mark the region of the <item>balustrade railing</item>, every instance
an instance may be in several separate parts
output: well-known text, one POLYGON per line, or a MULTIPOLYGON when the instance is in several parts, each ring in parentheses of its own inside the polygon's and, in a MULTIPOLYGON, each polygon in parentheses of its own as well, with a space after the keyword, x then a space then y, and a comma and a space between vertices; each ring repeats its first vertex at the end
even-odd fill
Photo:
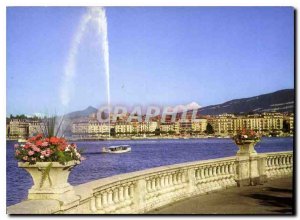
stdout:
MULTIPOLYGON (((106 178, 79 185, 74 187, 76 195, 79 197, 78 203, 64 210, 60 209, 56 210, 59 205, 55 203, 52 208, 48 207, 52 213, 110 214, 119 213, 133 214, 134 213, 143 213, 150 210, 184 198, 230 187, 237 186, 238 174, 245 168, 246 173, 251 160, 257 161, 257 163, 253 163, 256 167, 259 178, 274 178, 292 174, 293 168, 293 152, 276 152, 274 153, 268 153, 249 158, 249 161, 242 161, 234 157, 223 158, 211 160, 192 162, 154 168, 147 170, 124 174, 106 178), (238 171, 238 166, 243 166, 243 169, 238 171)), ((10 207, 8 207, 8 213, 21 214, 24 209, 30 202, 30 200, 10 207)), ((38 209, 35 213, 42 213, 42 200, 41 204, 35 203, 35 208, 38 209)))
POLYGON ((267 178, 271 178, 283 176, 287 175, 292 173, 293 169, 293 153, 291 152, 277 152, 275 153, 270 153, 266 154, 265 170, 266 172, 267 178))

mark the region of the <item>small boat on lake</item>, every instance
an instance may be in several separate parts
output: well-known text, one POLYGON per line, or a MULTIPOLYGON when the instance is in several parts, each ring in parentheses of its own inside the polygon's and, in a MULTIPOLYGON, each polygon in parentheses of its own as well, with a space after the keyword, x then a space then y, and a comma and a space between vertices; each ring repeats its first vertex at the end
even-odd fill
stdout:
POLYGON ((28 141, 25 139, 18 139, 18 143, 26 143, 28 141))
POLYGON ((117 146, 103 147, 102 150, 103 153, 122 153, 129 152, 131 151, 131 147, 128 145, 119 145, 117 146))

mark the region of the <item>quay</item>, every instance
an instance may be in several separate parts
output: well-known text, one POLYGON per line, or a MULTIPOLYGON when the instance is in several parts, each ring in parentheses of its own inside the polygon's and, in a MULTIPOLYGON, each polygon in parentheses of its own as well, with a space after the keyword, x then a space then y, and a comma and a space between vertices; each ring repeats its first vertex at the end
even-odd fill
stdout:
MULTIPOLYGON (((274 193, 279 195, 282 189, 285 193, 285 188, 280 187, 276 187, 277 179, 292 179, 294 158, 292 151, 265 153, 257 154, 253 147, 253 143, 249 143, 241 146, 236 155, 237 156, 177 164, 165 166, 118 175, 89 182, 75 186, 67 186, 69 192, 65 192, 66 185, 62 185, 61 188, 44 189, 40 192, 35 188, 29 191, 28 199, 20 203, 7 207, 7 214, 142 214, 160 212, 172 212, 167 207, 176 207, 176 203, 182 209, 190 202, 195 200, 203 203, 207 197, 207 193, 219 192, 208 198, 218 198, 223 195, 223 203, 225 208, 227 195, 233 197, 233 201, 242 200, 247 201, 247 191, 251 196, 251 192, 258 198, 266 198, 275 195, 267 194, 259 194, 256 190, 265 190, 275 189, 274 193)), ((251 201, 248 210, 246 208, 243 213, 251 214, 255 202, 251 201)), ((209 209, 209 204, 213 206, 213 200, 212 203, 207 203, 208 211, 215 212, 214 209, 209 209)), ((228 214, 233 214, 237 212, 231 212, 229 208, 228 214)), ((255 201, 261 206, 260 201, 255 201)), ((196 213, 195 209, 191 211, 196 213)), ((286 190, 291 190, 291 187, 286 190)))
POLYGON ((197 196, 173 203, 168 205, 151 211, 145 214, 215 214, 219 215, 228 214, 256 214, 261 215, 268 214, 272 215, 281 214, 293 214, 295 213, 293 201, 294 201, 293 194, 293 182, 292 177, 275 179, 263 185, 236 187, 224 190, 209 193, 205 195, 197 196))

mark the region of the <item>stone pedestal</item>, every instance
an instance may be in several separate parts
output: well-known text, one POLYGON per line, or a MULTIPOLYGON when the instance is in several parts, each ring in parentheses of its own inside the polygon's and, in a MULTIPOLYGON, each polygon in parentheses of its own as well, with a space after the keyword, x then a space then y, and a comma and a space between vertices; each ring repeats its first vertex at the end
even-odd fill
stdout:
POLYGON ((236 155, 236 181, 238 186, 243 186, 256 185, 261 183, 260 177, 259 166, 260 159, 254 147, 257 142, 258 141, 250 140, 245 140, 241 143, 236 145, 240 148, 239 149, 236 155))
POLYGON ((51 199, 60 201, 61 206, 67 208, 68 206, 72 206, 79 201, 79 197, 75 195, 73 188, 68 182, 68 178, 70 171, 75 165, 80 162, 75 161, 71 161, 63 165, 57 162, 38 162, 35 164, 31 165, 27 162, 24 163, 19 161, 18 166, 25 169, 31 176, 33 180, 34 184, 28 192, 28 200, 47 200, 51 199), (46 170, 50 163, 51 164, 51 168, 48 174, 45 170, 46 170), (43 176, 45 176, 43 183, 42 182, 43 176))

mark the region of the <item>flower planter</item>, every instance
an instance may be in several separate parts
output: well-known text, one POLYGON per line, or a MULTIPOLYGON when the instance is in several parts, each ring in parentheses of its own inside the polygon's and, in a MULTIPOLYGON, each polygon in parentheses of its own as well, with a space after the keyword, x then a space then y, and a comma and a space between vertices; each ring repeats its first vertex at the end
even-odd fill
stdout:
POLYGON ((32 200, 49 199, 54 199, 59 201, 63 204, 68 204, 72 203, 78 199, 74 192, 73 188, 68 182, 68 177, 72 168, 81 162, 75 160, 74 161, 70 161, 63 165, 57 162, 39 162, 35 164, 31 165, 27 162, 19 162, 18 166, 25 169, 31 176, 33 180, 34 184, 28 192, 28 199, 32 200), (45 177, 42 185, 43 174, 47 168, 51 163, 52 165, 47 176, 44 174, 45 177))
POLYGON ((254 147, 255 147, 256 143, 260 142, 257 140, 243 140, 239 143, 235 142, 239 149, 236 155, 239 156, 252 156, 257 155, 257 153, 254 147))
POLYGON ((236 181, 238 186, 245 186, 261 184, 263 181, 263 176, 260 175, 259 169, 260 163, 260 159, 254 147, 259 141, 260 140, 253 140, 249 139, 251 140, 241 140, 239 143, 235 142, 237 145, 239 149, 237 152, 236 157, 236 175, 237 173, 236 181))

